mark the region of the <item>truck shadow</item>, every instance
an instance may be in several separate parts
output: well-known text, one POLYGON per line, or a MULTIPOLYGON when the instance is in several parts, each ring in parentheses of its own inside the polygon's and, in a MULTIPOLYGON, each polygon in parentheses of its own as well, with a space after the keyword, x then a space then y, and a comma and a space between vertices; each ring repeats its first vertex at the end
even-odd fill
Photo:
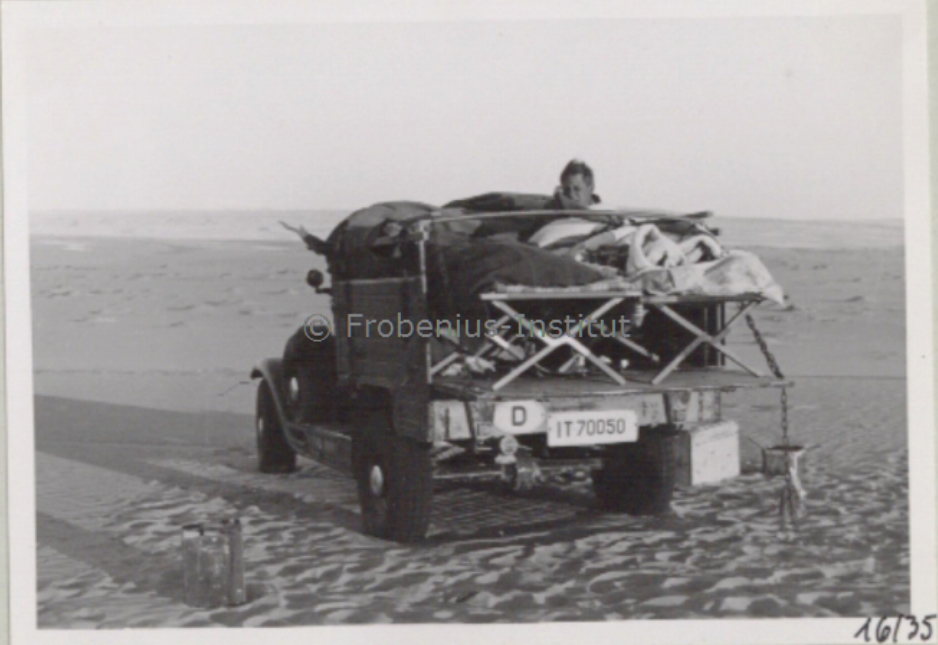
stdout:
POLYGON ((550 486, 541 486, 521 491, 508 491, 498 482, 473 482, 469 483, 439 483, 436 489, 430 530, 427 540, 427 544, 440 544, 448 542, 516 536, 534 531, 541 532, 577 526, 601 515, 591 493, 550 486))
MULTIPOLYGON (((351 478, 304 459, 297 472, 286 475, 262 475, 256 472, 253 442, 253 419, 248 415, 178 412, 96 402, 36 396, 36 448, 47 453, 223 499, 237 510, 257 507, 278 516, 325 523, 356 533, 362 532, 355 483, 351 478)), ((604 515, 597 508, 588 483, 581 480, 508 493, 498 482, 455 483, 437 482, 430 531, 424 546, 516 536, 532 533, 576 531, 604 515)))

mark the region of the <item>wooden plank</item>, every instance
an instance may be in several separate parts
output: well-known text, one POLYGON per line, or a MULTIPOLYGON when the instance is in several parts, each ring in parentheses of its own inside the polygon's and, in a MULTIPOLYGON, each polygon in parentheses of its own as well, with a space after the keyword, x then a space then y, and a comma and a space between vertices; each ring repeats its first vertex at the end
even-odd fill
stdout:
POLYGON ((702 220, 712 217, 713 213, 709 211, 701 211, 690 213, 682 213, 663 211, 606 209, 561 210, 551 209, 483 212, 471 213, 460 211, 456 214, 450 215, 445 208, 425 215, 421 215, 401 221, 404 225, 420 221, 429 221, 433 224, 464 221, 506 218, 518 218, 537 217, 555 215, 588 219, 600 219, 604 220, 614 217, 621 219, 639 219, 651 221, 684 221, 694 223, 698 223, 702 220))
POLYGON ((344 386, 348 385, 352 377, 352 367, 351 352, 347 333, 344 326, 345 317, 348 310, 348 285, 338 282, 333 285, 332 305, 334 318, 333 325, 336 349, 337 373, 339 383, 344 386))
MULTIPOLYGON (((337 319, 334 323, 337 339, 340 378, 350 382, 377 384, 393 389, 412 376, 420 376, 426 369, 426 358, 421 357, 427 341, 415 333, 409 337, 399 337, 398 320, 414 323, 426 317, 426 304, 419 277, 338 281, 333 285, 334 309, 337 319), (394 328, 388 337, 383 337, 378 331, 378 322, 388 320, 394 328), (420 346, 415 357, 410 347, 415 343, 420 346), (349 326, 351 316, 359 325, 349 326), (369 326, 367 320, 377 321, 369 326), (407 361, 414 362, 414 366, 408 366, 407 361)), ((387 324, 382 326, 383 331, 389 331, 387 324)), ((424 384, 428 380, 425 375, 421 378, 424 384)))
POLYGON ((627 381, 622 387, 611 383, 604 377, 593 376, 581 377, 547 376, 537 378, 529 376, 520 377, 495 394, 490 387, 497 380, 493 377, 439 377, 435 379, 433 388, 438 398, 450 398, 473 399, 482 397, 497 400, 528 398, 539 399, 570 396, 591 396, 596 397, 613 396, 625 393, 667 392, 685 390, 712 390, 731 391, 737 389, 762 388, 792 386, 791 381, 775 379, 771 377, 754 377, 742 371, 723 368, 706 368, 694 370, 683 370, 673 373, 666 383, 655 385, 648 382, 654 374, 646 371, 626 370, 622 372, 627 381))
POLYGON ((336 281, 334 285, 354 285, 357 289, 366 290, 372 288, 378 291, 386 290, 388 285, 405 282, 414 279, 411 277, 391 277, 387 278, 365 279, 359 279, 340 281, 336 281))
POLYGON ((761 301, 765 299, 758 293, 749 293, 732 296, 683 295, 646 296, 642 298, 642 302, 648 304, 716 304, 728 302, 740 302, 761 301))
POLYGON ((306 449, 302 454, 316 461, 345 473, 351 473, 351 439, 346 428, 335 425, 319 425, 315 426, 291 423, 287 425, 287 430, 292 434, 303 436, 306 449))
POLYGON ((488 292, 480 294, 480 299, 484 301, 536 300, 554 299, 563 300, 606 299, 618 298, 641 299, 641 292, 617 290, 607 291, 582 291, 570 291, 505 292, 488 292))
POLYGON ((646 304, 719 304, 729 302, 740 302, 761 301, 765 299, 759 294, 754 293, 731 296, 675 295, 649 296, 636 291, 626 290, 590 291, 585 289, 590 285, 582 285, 581 290, 577 291, 563 289, 553 290, 547 290, 539 287, 532 287, 530 292, 486 292, 479 295, 480 299, 487 301, 504 300, 542 300, 546 299, 569 300, 615 298, 617 297, 634 299, 646 304), (532 289, 544 289, 536 291, 532 289))
MULTIPOLYGON (((421 441, 432 441, 432 435, 430 420, 430 385, 431 379, 429 371, 431 363, 429 341, 416 334, 406 340, 402 361, 404 376, 397 384, 393 393, 393 420, 397 434, 421 441)), ((408 320, 419 321, 428 317, 428 310, 422 280, 415 279, 400 286, 403 305, 401 311, 408 320)))

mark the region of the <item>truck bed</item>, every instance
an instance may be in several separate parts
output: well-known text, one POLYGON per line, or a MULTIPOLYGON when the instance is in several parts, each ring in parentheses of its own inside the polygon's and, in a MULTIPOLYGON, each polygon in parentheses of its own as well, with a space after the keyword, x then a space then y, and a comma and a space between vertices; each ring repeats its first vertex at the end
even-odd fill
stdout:
POLYGON ((625 385, 617 385, 601 374, 582 376, 521 376, 496 392, 491 389, 498 376, 448 377, 435 377, 432 386, 435 397, 442 398, 473 399, 482 398, 498 400, 596 396, 610 396, 626 394, 643 394, 679 391, 710 390, 731 391, 739 389, 764 388, 790 386, 791 382, 768 377, 755 377, 741 370, 722 368, 706 368, 675 371, 663 383, 656 385, 650 383, 655 373, 647 371, 627 370, 621 373, 627 381, 625 385))

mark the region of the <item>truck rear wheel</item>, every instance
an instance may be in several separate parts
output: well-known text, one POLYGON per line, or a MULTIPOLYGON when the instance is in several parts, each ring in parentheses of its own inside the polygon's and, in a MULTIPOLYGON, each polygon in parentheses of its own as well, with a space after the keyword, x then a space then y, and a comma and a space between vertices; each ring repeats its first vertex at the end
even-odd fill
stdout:
POLYGON ((610 446, 609 451, 603 460, 602 468, 593 472, 593 489, 603 510, 628 513, 634 515, 661 515, 669 510, 675 482, 675 446, 677 433, 671 431, 649 432, 642 431, 638 442, 610 446))
POLYGON ((356 425, 352 440, 352 463, 359 494, 364 532, 369 535, 404 543, 417 542, 424 538, 429 527, 433 490, 432 466, 429 447, 412 440, 393 434, 386 410, 376 410, 365 414, 356 425))
POLYGON ((256 411, 256 434, 259 465, 259 470, 264 473, 286 473, 293 472, 296 468, 296 453, 288 443, 276 409, 272 391, 267 379, 262 379, 258 387, 256 411))

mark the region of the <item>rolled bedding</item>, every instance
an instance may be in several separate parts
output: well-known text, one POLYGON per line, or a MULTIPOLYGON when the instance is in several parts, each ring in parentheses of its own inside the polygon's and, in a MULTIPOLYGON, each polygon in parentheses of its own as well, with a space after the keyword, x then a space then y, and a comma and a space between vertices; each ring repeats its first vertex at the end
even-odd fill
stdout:
POLYGON ((780 305, 785 305, 785 294, 758 256, 750 252, 732 249, 719 259, 667 268, 659 267, 648 269, 633 277, 641 283, 644 293, 655 295, 677 295, 734 296, 757 294, 780 305))

